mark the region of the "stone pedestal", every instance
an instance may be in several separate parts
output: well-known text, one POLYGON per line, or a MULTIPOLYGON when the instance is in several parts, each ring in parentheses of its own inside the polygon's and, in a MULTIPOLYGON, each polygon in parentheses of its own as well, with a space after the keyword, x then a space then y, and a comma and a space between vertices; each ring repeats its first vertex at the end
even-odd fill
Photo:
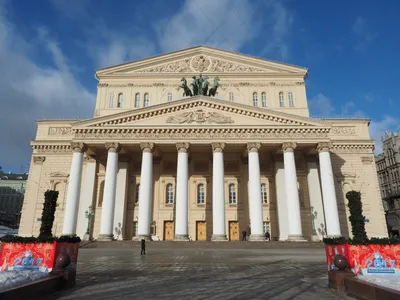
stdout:
POLYGON ((89 234, 85 233, 82 240, 85 241, 90 241, 91 239, 89 234))
POLYGON ((312 235, 311 237, 311 241, 314 242, 320 242, 321 240, 319 236, 317 235, 312 235))
POLYGON ((329 288, 332 288, 338 291, 343 291, 345 290, 344 279, 347 278, 351 278, 355 276, 354 272, 348 271, 331 270, 328 273, 329 288))
POLYGON ((249 237, 249 241, 258 241, 262 242, 267 241, 265 235, 261 234, 251 234, 249 237))

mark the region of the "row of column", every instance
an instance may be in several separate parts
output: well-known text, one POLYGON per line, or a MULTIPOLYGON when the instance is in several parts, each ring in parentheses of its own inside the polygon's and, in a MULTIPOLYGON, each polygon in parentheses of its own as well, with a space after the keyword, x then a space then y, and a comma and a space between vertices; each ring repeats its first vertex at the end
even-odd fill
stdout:
MULTIPOLYGON (((285 193, 288 222, 288 240, 303 240, 294 151, 297 143, 285 142, 282 146, 284 161, 285 193)), ((116 193, 118 166, 118 153, 121 146, 117 143, 105 143, 108 152, 99 240, 111 240, 113 236, 113 229, 116 193)), ((319 143, 317 147, 319 154, 321 183, 327 234, 329 236, 340 236, 340 225, 329 149, 330 143, 319 143)), ((263 233, 263 223, 259 155, 260 143, 248 143, 249 201, 251 236, 249 240, 265 240, 263 233)), ((216 241, 227 240, 225 221, 224 166, 223 151, 226 143, 212 143, 213 157, 213 176, 212 194, 213 228, 212 240, 216 241)), ((139 195, 138 238, 149 239, 153 198, 152 194, 153 182, 153 143, 140 143, 142 152, 141 183, 139 195)), ((189 143, 177 143, 178 157, 176 197, 175 240, 188 240, 188 193, 189 171, 188 157, 189 143)), ((64 222, 63 235, 76 235, 76 229, 82 172, 84 143, 71 143, 73 153, 64 222)))

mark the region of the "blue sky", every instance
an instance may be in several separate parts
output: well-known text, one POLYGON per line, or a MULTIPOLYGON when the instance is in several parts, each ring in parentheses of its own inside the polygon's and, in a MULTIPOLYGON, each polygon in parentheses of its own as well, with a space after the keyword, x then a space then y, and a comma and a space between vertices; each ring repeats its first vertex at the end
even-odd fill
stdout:
POLYGON ((257 0, 172 0, 120 1, 90 0, 52 0, 22 1, 0 0, 0 141, 0 164, 4 171, 19 171, 21 165, 29 163, 31 152, 29 141, 34 138, 36 130, 35 120, 45 117, 90 117, 93 113, 97 82, 94 77, 94 69, 118 63, 200 44, 208 45, 303 66, 309 68, 309 76, 307 80, 307 94, 312 116, 358 116, 371 118, 370 132, 373 139, 378 139, 377 152, 381 150, 380 137, 386 130, 398 130, 400 123, 400 110, 397 103, 400 90, 398 70, 400 66, 400 21, 398 17, 400 2, 395 0, 375 1, 305 1, 295 0, 279 1, 257 0))

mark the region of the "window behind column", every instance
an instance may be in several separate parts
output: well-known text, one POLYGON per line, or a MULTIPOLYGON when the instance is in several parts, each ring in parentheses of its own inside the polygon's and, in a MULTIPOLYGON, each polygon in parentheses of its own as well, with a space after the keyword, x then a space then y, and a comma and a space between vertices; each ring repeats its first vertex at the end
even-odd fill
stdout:
POLYGON ((197 204, 200 205, 204 204, 205 202, 205 193, 204 184, 199 184, 197 187, 197 204))
POLYGON ((236 192, 236 188, 235 184, 230 184, 229 187, 229 204, 236 204, 237 202, 236 192))
POLYGON ((171 184, 167 184, 166 189, 166 204, 173 204, 174 202, 174 194, 173 185, 171 184))
POLYGON ((267 232, 271 233, 270 230, 270 222, 263 222, 263 226, 264 234, 267 232))
POLYGON ((294 107, 294 103, 293 94, 292 92, 288 92, 288 99, 289 105, 290 107, 294 107))
POLYGON ((139 203, 139 198, 140 184, 138 184, 136 185, 135 198, 135 203, 139 203))
POLYGON ((108 106, 109 108, 113 108, 114 106, 114 95, 115 94, 111 93, 110 92, 108 106))
POLYGON ((262 202, 263 204, 267 204, 268 203, 267 192, 267 185, 265 184, 261 184, 261 196, 262 202))

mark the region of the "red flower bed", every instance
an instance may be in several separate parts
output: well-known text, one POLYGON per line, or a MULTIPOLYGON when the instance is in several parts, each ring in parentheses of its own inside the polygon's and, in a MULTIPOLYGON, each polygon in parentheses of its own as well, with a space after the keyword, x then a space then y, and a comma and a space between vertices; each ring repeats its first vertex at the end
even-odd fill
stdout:
POLYGON ((59 254, 66 253, 70 255, 71 259, 71 263, 69 267, 70 268, 76 269, 76 266, 78 257, 79 243, 73 243, 53 241, 54 242, 38 242, 34 243, 24 242, 3 242, 1 247, 0 260, 1 265, 0 268, 1 271, 14 270, 34 270, 46 272, 50 272, 55 265, 55 261, 59 254))

